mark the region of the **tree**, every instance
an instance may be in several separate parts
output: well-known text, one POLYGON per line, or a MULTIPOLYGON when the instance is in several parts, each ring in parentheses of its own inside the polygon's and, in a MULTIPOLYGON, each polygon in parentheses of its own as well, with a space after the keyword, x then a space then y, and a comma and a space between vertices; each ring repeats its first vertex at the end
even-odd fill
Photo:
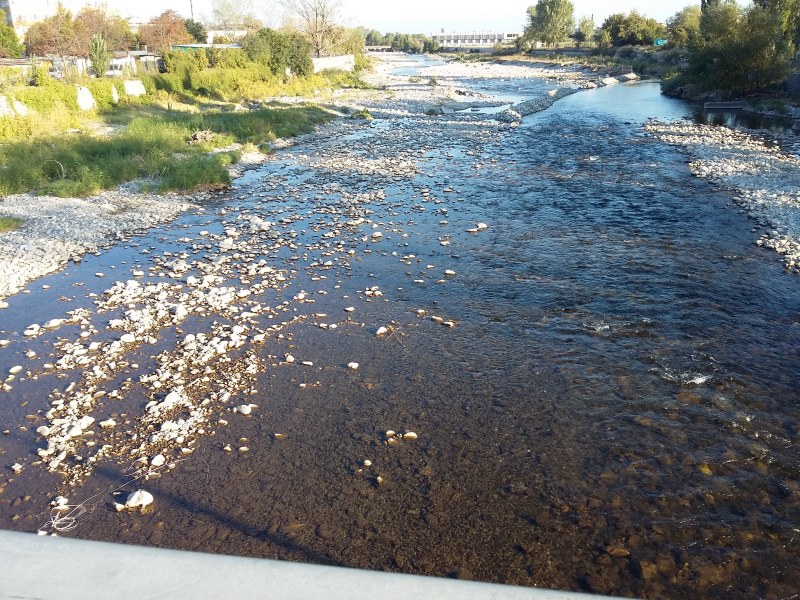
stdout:
POLYGON ((21 56, 24 49, 19 40, 13 28, 6 23, 5 11, 0 10, 0 58, 16 58, 21 56))
POLYGON ((612 44, 612 38, 610 32, 606 29, 601 28, 594 34, 594 39, 600 49, 603 50, 610 48, 612 44))
POLYGON ((336 38, 340 31, 337 22, 340 5, 339 0, 284 0, 284 4, 290 12, 294 14, 299 21, 301 31, 309 38, 314 54, 319 57, 326 53, 336 42, 336 38))
POLYGON ((800 0, 754 0, 754 4, 776 15, 779 20, 783 42, 790 45, 796 59, 800 45, 800 0))
POLYGON ((423 53, 429 54, 438 53, 441 49, 441 45, 438 40, 430 38, 426 38, 423 45, 423 53))
POLYGON ((135 37, 131 30, 128 20, 117 16, 108 15, 104 9, 92 7, 84 7, 75 18, 74 23, 76 42, 76 54, 86 57, 92 36, 101 35, 105 41, 109 51, 122 51, 131 49, 135 42, 135 37))
POLYGON ((589 16, 584 16, 579 21, 577 29, 573 35, 573 37, 578 43, 582 43, 591 40, 595 29, 595 23, 593 17, 589 16))
POLYGON ((183 18, 178 15, 174 10, 168 10, 160 15, 152 19, 142 26, 139 31, 139 36, 142 43, 146 45, 151 52, 163 52, 168 49, 171 45, 176 44, 191 43, 193 39, 186 29, 183 18))
POLYGON ((702 12, 701 7, 696 5, 686 7, 677 13, 667 21, 667 26, 670 36, 670 42, 672 46, 680 47, 684 47, 696 41, 700 33, 700 23, 702 12))
POLYGON ((90 41, 88 51, 88 57, 92 67, 97 77, 103 77, 109 68, 111 62, 111 58, 104 38, 100 34, 95 34, 90 41))
POLYGON ((190 19, 186 19, 184 22, 184 26, 187 31, 197 43, 206 43, 208 35, 207 30, 203 24, 197 21, 190 19))
POLYGON ((554 44, 568 38, 574 27, 574 6, 569 0, 538 0, 537 4, 528 8, 529 21, 525 31, 526 38, 539 40, 548 45, 554 44))
POLYGON ((650 45, 665 33, 662 25, 653 19, 647 18, 634 10, 627 15, 616 13, 609 16, 604 22, 601 28, 609 33, 613 45, 650 45))
POLYGON ((215 23, 223 30, 232 41, 237 41, 237 31, 244 30, 248 32, 253 32, 261 29, 264 27, 254 16, 250 8, 250 4, 245 0, 213 0, 212 7, 212 12, 215 23))
POLYGON ((77 47, 77 41, 74 20, 70 11, 59 4, 56 14, 32 25, 25 34, 25 45, 29 55, 45 56, 50 55, 57 55, 64 64, 67 56, 82 54, 82 50, 77 47))
POLYGON ((365 46, 378 46, 382 45, 383 37, 379 31, 373 29, 366 33, 365 40, 365 46))
POLYGON ((282 75, 287 68, 295 75, 304 76, 310 74, 314 68, 311 59, 311 47, 305 37, 295 32, 281 32, 266 28, 263 28, 255 32, 247 34, 241 41, 243 49, 250 60, 265 66, 274 74, 282 75))
POLYGON ((781 82, 785 78, 789 63, 789 46, 775 41, 782 39, 781 21, 778 14, 759 6, 750 7, 745 13, 734 1, 725 1, 706 8, 701 17, 701 34, 695 43, 690 46, 690 65, 687 76, 702 89, 720 90, 730 95, 737 95, 781 82))

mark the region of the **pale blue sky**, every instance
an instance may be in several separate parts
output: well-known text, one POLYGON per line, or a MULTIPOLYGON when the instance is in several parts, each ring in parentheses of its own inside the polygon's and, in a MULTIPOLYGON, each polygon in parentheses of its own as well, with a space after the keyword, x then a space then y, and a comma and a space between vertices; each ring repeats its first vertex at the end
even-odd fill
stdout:
MULTIPOLYGON (((522 29, 527 7, 536 0, 342 0, 342 15, 347 25, 378 29, 383 32, 390 31, 432 33, 443 28, 448 31, 467 31, 490 30, 517 31, 522 29)), ((576 19, 584 15, 593 15, 598 26, 609 14, 620 12, 626 13, 633 9, 662 22, 687 5, 700 3, 685 0, 574 0, 576 19)), ((111 8, 116 8, 121 15, 144 21, 169 8, 188 17, 193 4, 195 17, 211 18, 213 0, 182 0, 166 3, 160 0, 117 1, 107 0, 106 4, 111 8)), ((280 10, 276 1, 242 0, 263 20, 271 19, 273 27, 280 24, 280 10)), ((742 6, 751 5, 750 0, 738 0, 742 6)))

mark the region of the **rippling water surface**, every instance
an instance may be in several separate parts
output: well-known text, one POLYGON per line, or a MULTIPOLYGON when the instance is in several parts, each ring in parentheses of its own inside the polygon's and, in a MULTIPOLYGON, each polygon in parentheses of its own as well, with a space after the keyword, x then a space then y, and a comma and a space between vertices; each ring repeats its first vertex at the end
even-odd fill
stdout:
MULTIPOLYGON (((98 508, 83 517, 76 534, 92 538, 643 597, 788 598, 800 593, 800 321, 800 279, 784 273, 774 254, 754 247, 753 223, 735 209, 726 194, 690 177, 683 155, 642 135, 640 124, 648 117, 681 118, 688 108, 660 96, 656 84, 637 84, 574 94, 511 130, 500 130, 478 117, 452 121, 434 118, 383 121, 321 146, 320 152, 380 159, 402 148, 416 154, 419 173, 411 180, 314 166, 316 162, 280 158, 247 177, 240 197, 227 200, 229 220, 238 209, 273 216, 308 213, 291 227, 311 242, 323 208, 337 207, 336 192, 315 195, 302 187, 336 183, 351 191, 385 188, 387 200, 368 206, 386 236, 379 244, 354 239, 355 256, 326 280, 313 282, 303 275, 304 261, 287 253, 271 257, 301 271, 285 298, 302 289, 322 291, 313 310, 334 316, 356 303, 355 321, 330 332, 304 322, 265 350, 279 356, 287 351, 316 365, 308 370, 273 368, 259 378, 259 418, 239 421, 202 443, 192 459, 151 483, 158 510, 134 518, 98 508), (418 441, 391 447, 383 443, 385 429, 418 432, 418 441), (245 437, 251 452, 234 458, 219 447, 245 437), (359 292, 378 285, 385 295, 369 299, 359 292), (452 329, 433 322, 430 314, 457 322, 452 329), (389 324, 393 335, 378 338, 373 331, 389 324), (361 364, 356 373, 340 367, 354 359, 361 364), (479 221, 488 224, 486 231, 467 233, 479 221)), ((139 238, 140 247, 181 248, 180 237, 221 225, 211 211, 139 238)), ((55 290, 98 270, 98 265, 147 260, 125 244, 49 280, 55 290)), ((28 303, 14 298, 3 327, 7 332, 56 307, 55 294, 33 291, 28 303)), ((120 474, 121 464, 105 464, 76 495, 101 489, 120 474)), ((29 528, 42 512, 17 520, 6 492, 3 527, 29 528)), ((36 404, 34 381, 18 396, 36 404)), ((9 422, 22 416, 29 407, 8 409, 9 422)), ((10 448, 34 443, 23 435, 10 448)))

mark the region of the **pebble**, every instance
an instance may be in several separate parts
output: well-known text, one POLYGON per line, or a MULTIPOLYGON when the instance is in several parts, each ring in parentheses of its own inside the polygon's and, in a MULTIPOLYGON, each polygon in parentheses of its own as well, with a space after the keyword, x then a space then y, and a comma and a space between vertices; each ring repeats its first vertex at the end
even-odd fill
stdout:
POLYGON ((351 370, 356 370, 360 367, 359 363, 355 362, 351 362, 347 364, 347 368, 351 370))

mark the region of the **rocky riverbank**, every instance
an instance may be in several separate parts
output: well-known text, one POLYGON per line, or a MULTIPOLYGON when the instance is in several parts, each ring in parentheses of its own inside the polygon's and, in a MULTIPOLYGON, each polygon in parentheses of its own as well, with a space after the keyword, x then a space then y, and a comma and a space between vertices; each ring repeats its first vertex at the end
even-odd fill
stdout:
POLYGON ((88 198, 61 198, 23 194, 7 197, 0 201, 0 216, 18 218, 24 222, 20 229, 0 235, 0 300, 17 293, 29 282, 61 268, 70 260, 80 261, 82 256, 125 238, 129 234, 170 220, 194 204, 185 197, 173 194, 157 195, 141 193, 135 185, 128 185, 88 198))
POLYGON ((724 127, 694 124, 685 122, 671 123, 652 121, 645 126, 645 132, 682 149, 690 158, 689 168, 695 176, 704 178, 733 192, 734 199, 759 226, 753 231, 760 234, 755 243, 778 253, 788 270, 800 274, 800 184, 800 158, 782 152, 780 146, 745 132, 724 127))

